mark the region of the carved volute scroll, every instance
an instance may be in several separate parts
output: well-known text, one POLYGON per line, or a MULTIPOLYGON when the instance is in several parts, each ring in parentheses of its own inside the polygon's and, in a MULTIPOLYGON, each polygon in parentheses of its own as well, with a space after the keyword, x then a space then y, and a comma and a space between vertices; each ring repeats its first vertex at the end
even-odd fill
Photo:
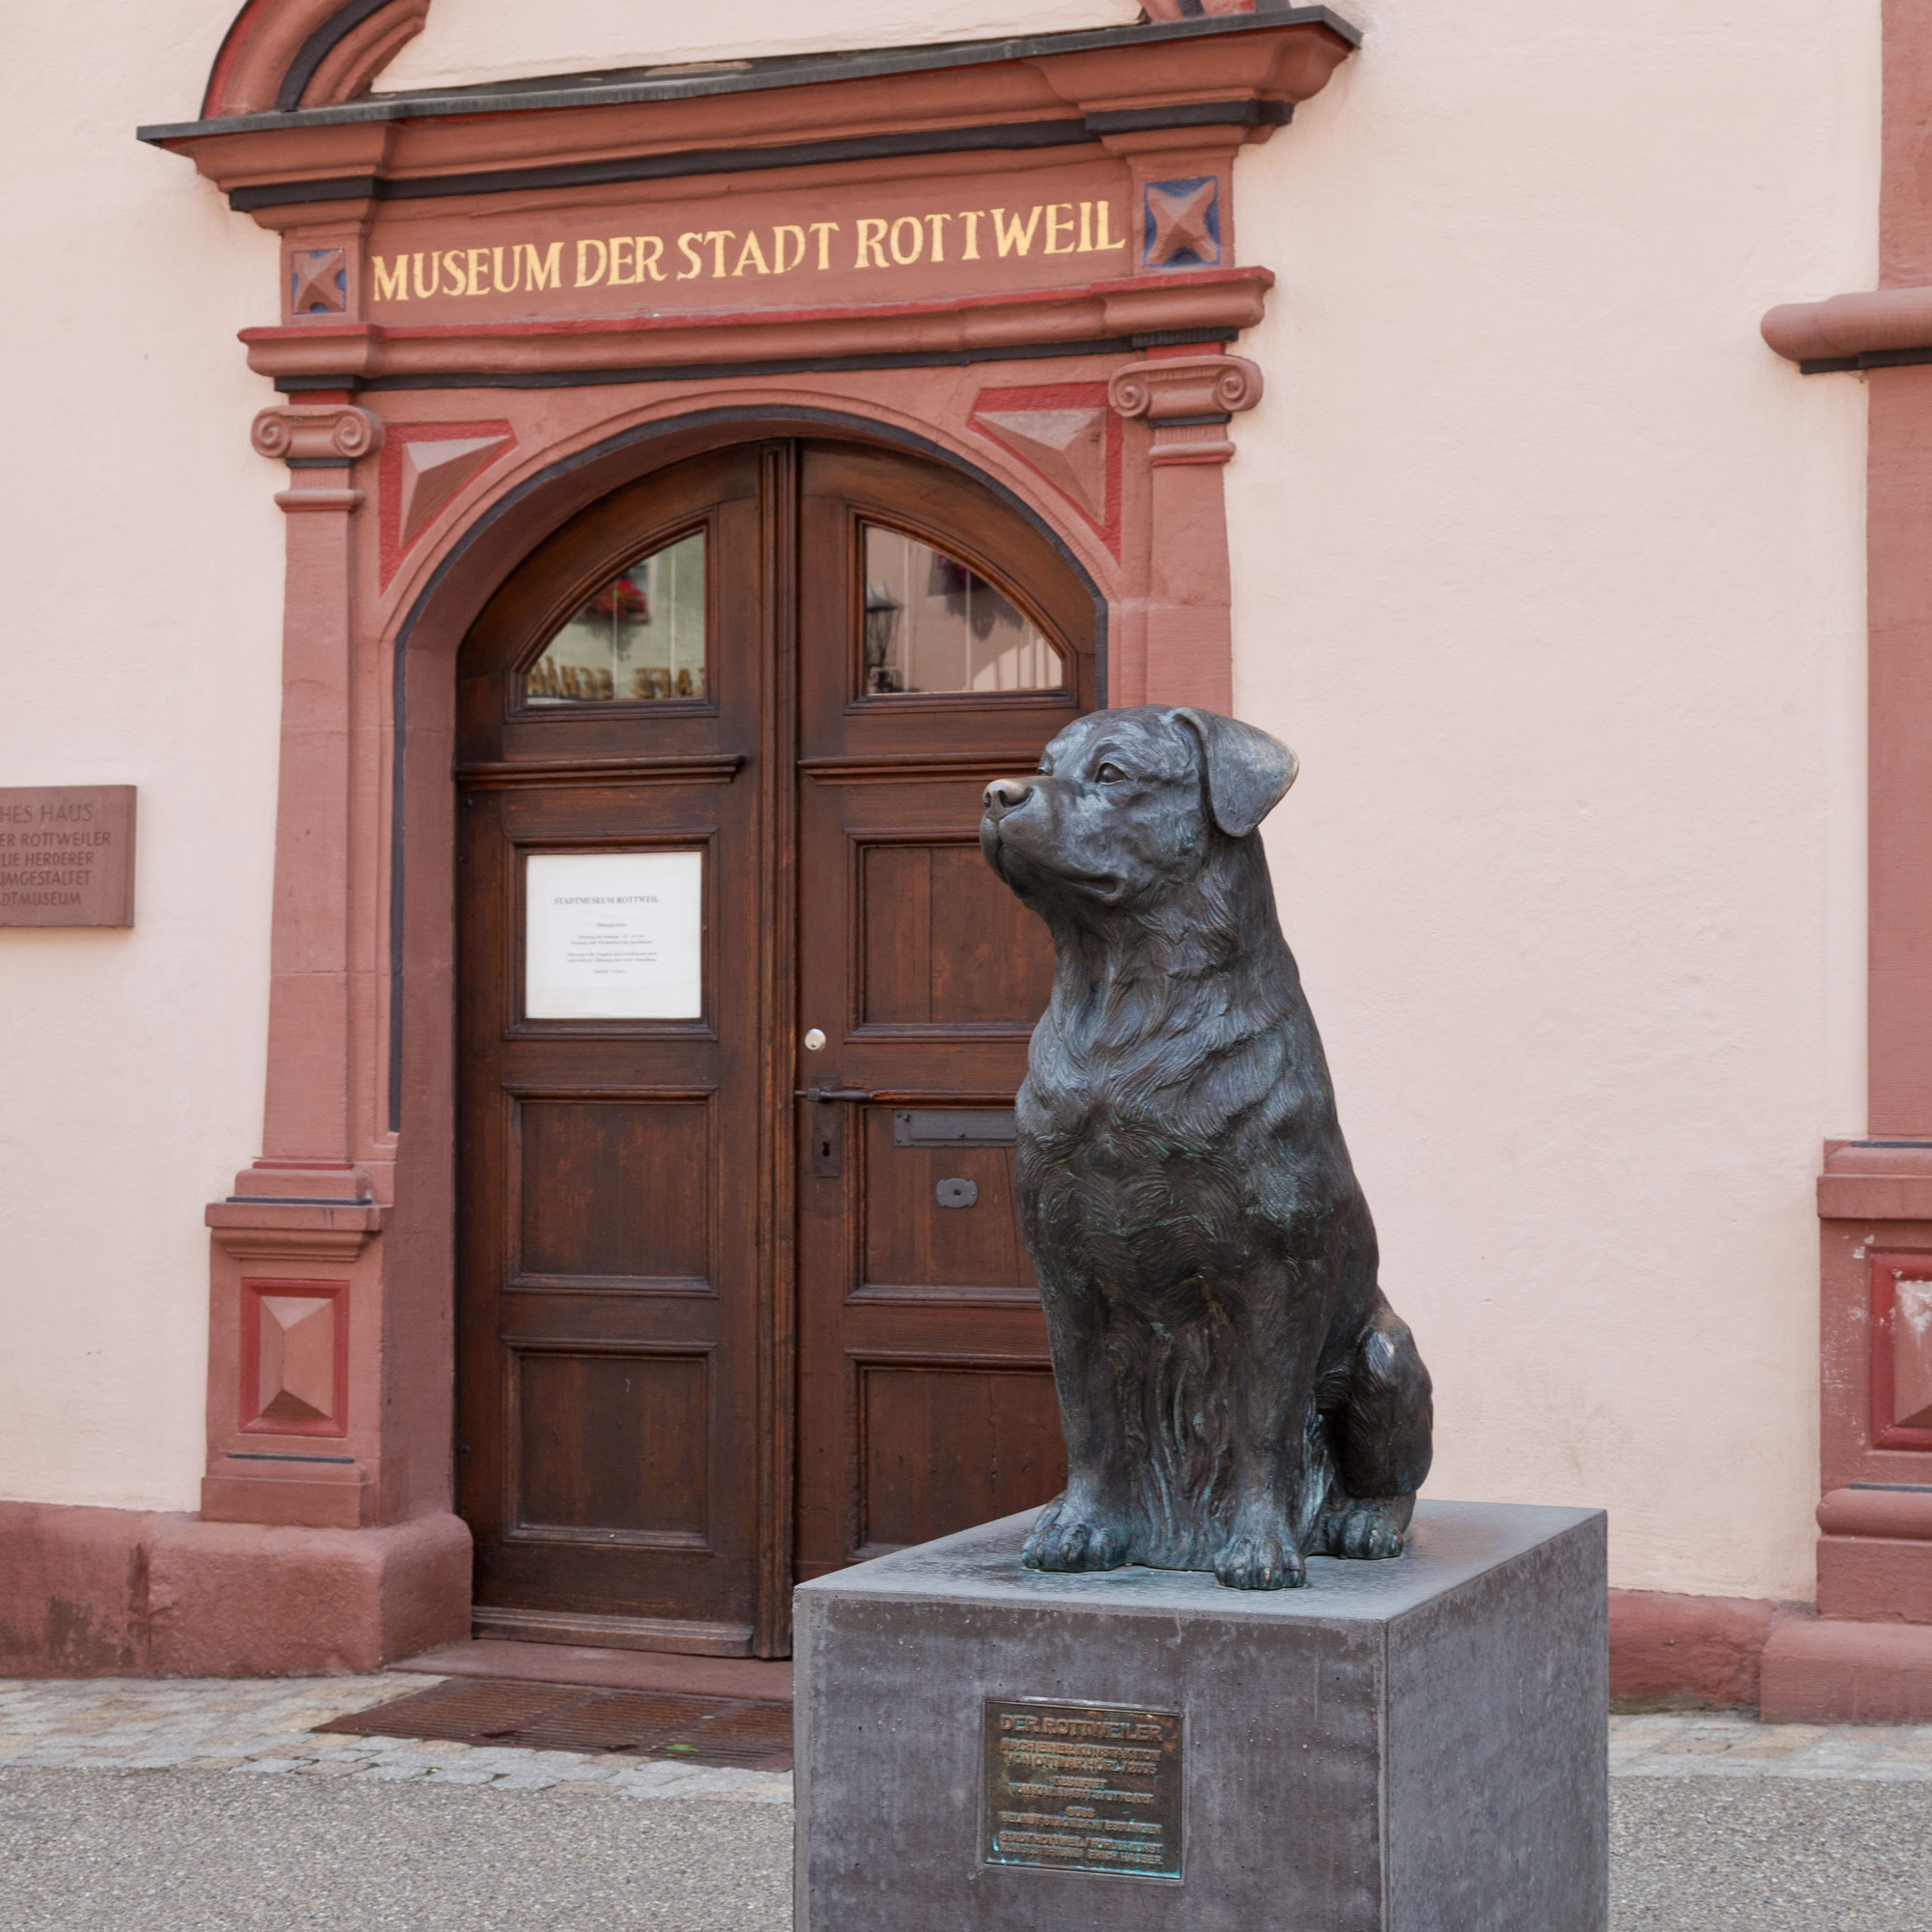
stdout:
POLYGON ((1264 381, 1260 367, 1248 358, 1223 354, 1171 355, 1129 363, 1113 374, 1108 386, 1109 403, 1122 417, 1148 419, 1154 432, 1151 461, 1156 466, 1179 463, 1225 463, 1234 455, 1234 445, 1223 430, 1234 414, 1255 408, 1263 396, 1264 381))

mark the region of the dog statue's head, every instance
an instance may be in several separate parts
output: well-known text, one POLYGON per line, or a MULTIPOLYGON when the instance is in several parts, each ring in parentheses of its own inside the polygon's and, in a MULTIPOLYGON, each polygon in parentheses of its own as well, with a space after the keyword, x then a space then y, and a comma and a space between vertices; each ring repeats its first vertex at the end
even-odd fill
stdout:
POLYGON ((1284 744, 1254 726, 1202 709, 1143 706, 1092 713, 1069 725, 1047 746, 1035 776, 995 781, 986 789, 980 841, 994 871, 1030 906, 1047 917, 1104 918, 1109 910, 1145 913, 1192 887, 1219 845, 1247 838, 1295 780, 1298 760, 1284 744))

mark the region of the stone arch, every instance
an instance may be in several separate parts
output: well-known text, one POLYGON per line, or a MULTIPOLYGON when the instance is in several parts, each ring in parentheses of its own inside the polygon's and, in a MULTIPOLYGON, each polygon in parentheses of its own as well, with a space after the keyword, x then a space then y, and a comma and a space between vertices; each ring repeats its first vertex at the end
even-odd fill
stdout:
POLYGON ((229 28, 211 70, 201 110, 204 121, 337 105, 360 99, 389 61, 425 25, 430 0, 246 0, 229 28))

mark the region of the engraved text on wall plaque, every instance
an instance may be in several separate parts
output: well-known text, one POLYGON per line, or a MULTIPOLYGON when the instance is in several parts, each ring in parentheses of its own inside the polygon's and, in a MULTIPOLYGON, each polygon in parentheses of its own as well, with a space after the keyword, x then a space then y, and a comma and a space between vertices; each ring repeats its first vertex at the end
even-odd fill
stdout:
POLYGON ((72 927, 125 927, 133 924, 133 851, 136 789, 130 785, 0 787, 0 926, 72 927))
POLYGON ((987 1699, 984 1709, 984 1788, 983 1859, 988 1862, 1179 1880, 1182 1874, 1182 1720, 1179 1715, 1113 1706, 1071 1706, 1038 1701, 987 1699))

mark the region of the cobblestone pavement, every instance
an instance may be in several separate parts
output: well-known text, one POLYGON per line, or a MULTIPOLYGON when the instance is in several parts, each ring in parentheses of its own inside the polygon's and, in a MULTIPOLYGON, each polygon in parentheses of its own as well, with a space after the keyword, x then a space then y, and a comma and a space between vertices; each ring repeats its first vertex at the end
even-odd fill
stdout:
MULTIPOLYGON (((786 1932, 791 1920, 789 1776, 551 1750, 511 1750, 393 1737, 316 1737, 309 1726, 421 1690, 434 1679, 384 1676, 267 1681, 0 1681, 0 1932, 82 1932, 135 1923, 161 1932, 296 1932, 320 1923, 468 1932, 589 1932, 618 1923, 671 1932, 786 1932)), ((1747 1715, 1700 1713, 1610 1718, 1612 1932, 1927 1932, 1932 1892, 1932 1725, 1895 1729, 1759 1724, 1747 1715)))
POLYGON ((710 1798, 789 1804, 791 1776, 618 1756, 473 1746, 384 1736, 313 1735, 312 1726, 443 1682, 427 1676, 377 1676, 278 1680, 0 1680, 0 1765, 69 1769, 187 1770, 490 1786, 502 1790, 540 1791, 566 1784, 599 1785, 621 1796, 710 1798))
MULTIPOLYGON (((665 1932, 787 1932, 791 1835, 790 1776, 567 1753, 309 1733, 313 1724, 409 1693, 431 1679, 382 1676, 261 1682, 0 1682, 0 1932, 84 1932, 136 1925, 157 1932, 303 1932, 317 1923, 467 1932, 592 1932, 622 1924, 665 1932)), ((1766 1726, 1739 1714, 1672 1714, 1610 1719, 1612 1932, 1925 1932, 1932 1918, 1932 1728, 1766 1726)))
MULTIPOLYGON (((312 1734, 313 1725, 425 1689, 438 1678, 387 1675, 277 1680, 0 1680, 0 1764, 63 1768, 170 1769, 400 1779, 537 1791, 571 1782, 604 1784, 622 1795, 723 1798, 788 1804, 791 1775, 711 1768, 674 1762, 380 1737, 312 1734)), ((1932 1781, 1932 1725, 1902 1727, 1767 1725, 1737 1712, 1611 1717, 1608 1758, 1613 1777, 1739 1776, 1892 1781, 1932 1781)))

